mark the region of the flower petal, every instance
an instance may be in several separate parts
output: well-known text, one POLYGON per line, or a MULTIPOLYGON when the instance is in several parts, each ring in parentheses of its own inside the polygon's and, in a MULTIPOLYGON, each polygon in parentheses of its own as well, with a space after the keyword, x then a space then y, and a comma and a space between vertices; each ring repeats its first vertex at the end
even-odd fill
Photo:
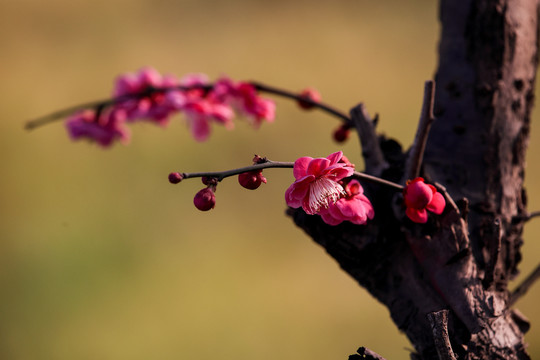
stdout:
POLYGON ((339 162, 343 155, 344 154, 340 151, 333 153, 328 156, 327 159, 330 160, 330 165, 333 165, 339 162))
POLYGON ((433 194, 433 196, 432 200, 426 207, 426 209, 434 213, 439 215, 443 212, 446 205, 446 203, 444 197, 441 193, 437 192, 433 194))
POLYGON ((285 199, 288 206, 295 208, 301 207, 304 199, 310 194, 308 194, 309 188, 309 184, 316 178, 312 175, 308 175, 296 181, 286 190, 285 195, 285 199))
POLYGON ((416 209, 408 207, 406 210, 406 214, 409 219, 416 223, 426 223, 428 218, 427 213, 425 209, 416 209))
POLYGON ((316 158, 311 161, 308 165, 307 170, 307 174, 315 175, 316 176, 321 175, 321 174, 326 168, 330 166, 330 160, 329 160, 325 158, 316 158))
POLYGON ((293 170, 293 174, 295 178, 295 179, 299 179, 307 175, 307 170, 309 163, 314 159, 310 157, 301 157, 295 161, 293 170))

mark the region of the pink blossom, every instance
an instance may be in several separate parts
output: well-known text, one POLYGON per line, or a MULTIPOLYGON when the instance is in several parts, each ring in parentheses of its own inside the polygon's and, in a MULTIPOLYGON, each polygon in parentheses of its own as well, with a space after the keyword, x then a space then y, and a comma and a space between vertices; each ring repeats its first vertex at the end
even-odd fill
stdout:
POLYGON ((73 140, 77 140, 81 138, 87 138, 98 143, 104 147, 110 146, 114 140, 119 140, 123 143, 129 142, 130 134, 128 129, 124 126, 126 117, 125 111, 121 109, 116 109, 105 110, 96 119, 96 111, 92 110, 86 110, 76 113, 66 120, 66 127, 70 136, 73 140))
POLYGON ((330 155, 326 158, 320 158, 302 157, 296 160, 294 164, 293 173, 296 180, 286 191, 285 196, 286 204, 294 208, 302 207, 307 214, 317 214, 322 208, 326 208, 346 194, 343 188, 338 181, 353 174, 354 168, 344 163, 340 163, 342 156, 342 152, 337 152, 330 155))
POLYGON ((404 199, 406 207, 406 214, 413 222, 420 223, 426 223, 428 218, 426 209, 436 214, 441 214, 444 210, 446 204, 444 198, 441 193, 437 192, 436 188, 432 185, 425 183, 423 178, 419 177, 413 180, 409 180, 403 192, 404 199))
POLYGON ((259 127, 263 120, 270 122, 274 121, 275 113, 275 103, 271 100, 260 97, 257 92, 255 87, 251 84, 246 82, 241 82, 235 83, 227 78, 221 78, 216 83, 213 91, 216 97, 229 104, 241 113, 245 115, 253 121, 253 125, 257 128, 259 127))
POLYGON ((144 118, 152 120, 161 125, 166 125, 169 119, 170 115, 177 111, 170 103, 167 94, 180 92, 175 88, 179 85, 177 79, 170 75, 163 76, 153 68, 149 67, 141 68, 137 73, 130 73, 119 76, 116 80, 113 96, 121 99, 116 106, 125 109, 129 120, 134 120, 144 118), (153 89, 166 89, 168 88, 172 90, 148 92, 153 89))
POLYGON ((330 203, 327 209, 323 209, 319 212, 324 222, 330 225, 337 225, 344 221, 349 221, 355 224, 361 225, 366 223, 368 219, 372 219, 374 216, 374 210, 372 205, 368 198, 363 193, 363 189, 359 181, 352 179, 344 188, 346 195, 338 200, 334 204, 330 203))
POLYGON ((232 129, 234 125, 232 121, 234 114, 230 106, 222 102, 211 92, 209 92, 202 87, 209 83, 205 74, 191 74, 184 77, 180 80, 180 85, 194 88, 179 92, 172 92, 167 95, 169 103, 176 109, 184 112, 186 116, 187 122, 194 138, 198 141, 203 141, 207 139, 211 132, 211 123, 216 122, 223 125, 228 129, 232 129))

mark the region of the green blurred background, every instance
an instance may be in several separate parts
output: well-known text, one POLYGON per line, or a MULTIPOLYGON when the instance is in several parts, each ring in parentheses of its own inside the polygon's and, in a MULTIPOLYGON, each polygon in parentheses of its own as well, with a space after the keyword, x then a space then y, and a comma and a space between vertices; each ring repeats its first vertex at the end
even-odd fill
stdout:
MULTIPOLYGON (((371 113, 380 113, 380 129, 408 146, 412 140, 420 107, 423 84, 434 73, 439 25, 434 1, 285 1, 49 0, 0 0, 1 97, 0 120, 0 288, 0 359, 12 359, 345 359, 360 346, 367 346, 390 359, 406 359, 411 346, 392 324, 386 309, 338 268, 337 264, 285 217, 284 189, 293 181, 291 173, 283 170, 265 171, 269 183, 252 192, 239 187, 234 178, 219 185, 215 210, 204 214, 192 206, 192 197, 203 186, 196 179, 174 187, 167 182, 168 172, 217 170, 249 164, 254 153, 289 162, 302 155, 323 156, 340 149, 362 169, 359 144, 354 137, 343 147, 329 140, 338 121, 318 112, 303 112, 287 100, 277 99, 277 120, 255 131, 240 121, 232 133, 217 127, 208 142, 200 144, 192 140, 181 118, 175 118, 166 130, 145 123, 133 126, 132 144, 105 150, 84 142, 71 143, 60 121, 31 132, 23 131, 24 121, 64 107, 109 96, 115 75, 151 65, 164 73, 206 72, 212 79, 224 73, 235 79, 256 80, 296 91, 310 85, 320 90, 324 100, 345 111, 362 100, 371 113)), ((527 179, 531 210, 540 209, 540 188, 538 110, 534 113, 527 179)), ((540 356, 540 285, 516 305, 533 323, 528 338, 533 358, 540 356)), ((540 220, 526 226, 522 273, 527 274, 538 262, 540 220)))

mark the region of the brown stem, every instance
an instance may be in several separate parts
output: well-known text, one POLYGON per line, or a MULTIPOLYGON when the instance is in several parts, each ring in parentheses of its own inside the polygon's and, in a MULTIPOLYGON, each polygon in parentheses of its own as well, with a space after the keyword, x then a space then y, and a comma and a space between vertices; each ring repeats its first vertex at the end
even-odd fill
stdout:
POLYGON ((431 80, 425 81, 423 103, 419 122, 415 138, 408 157, 404 173, 405 177, 402 182, 404 182, 409 179, 413 179, 419 176, 429 132, 434 119, 433 110, 435 91, 435 82, 431 80))

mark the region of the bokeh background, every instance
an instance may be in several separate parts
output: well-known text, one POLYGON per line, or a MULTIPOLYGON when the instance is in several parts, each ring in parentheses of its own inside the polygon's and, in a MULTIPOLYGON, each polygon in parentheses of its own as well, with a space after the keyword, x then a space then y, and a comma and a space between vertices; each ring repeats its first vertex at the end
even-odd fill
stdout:
MULTIPOLYGON (((212 78, 225 74, 239 80, 257 80, 295 91, 311 86, 319 89, 325 101, 345 111, 362 100, 372 114, 380 113, 380 129, 408 146, 412 141, 421 103, 423 82, 434 74, 439 28, 436 3, 429 0, 406 1, 330 0, 321 1, 163 0, 0 0, 0 102, 0 358, 5 359, 267 359, 345 359, 363 345, 390 359, 407 359, 411 344, 396 330, 385 308, 363 290, 285 216, 284 190, 292 181, 292 173, 283 170, 265 171, 269 183, 254 192, 239 187, 234 178, 219 184, 216 209, 204 214, 193 208, 192 197, 202 186, 197 179, 173 186, 166 181, 168 172, 218 170, 249 164, 254 153, 288 162, 302 155, 325 156, 340 149, 362 169, 359 144, 354 137, 344 146, 330 140, 338 121, 320 112, 302 112, 290 101, 277 99, 277 120, 256 131, 240 121, 233 132, 217 127, 208 142, 200 144, 192 140, 180 116, 165 129, 143 124, 132 126, 132 143, 105 150, 85 142, 71 143, 60 121, 28 133, 22 129, 25 121, 64 107, 109 96, 115 76, 150 64, 163 73, 205 72, 212 78)), ((539 109, 534 112, 527 175, 530 209, 540 210, 539 109)), ((533 358, 540 356, 540 285, 516 305, 533 323, 527 338, 533 358)), ((538 261, 540 220, 526 225, 522 275, 531 271, 538 261)))

